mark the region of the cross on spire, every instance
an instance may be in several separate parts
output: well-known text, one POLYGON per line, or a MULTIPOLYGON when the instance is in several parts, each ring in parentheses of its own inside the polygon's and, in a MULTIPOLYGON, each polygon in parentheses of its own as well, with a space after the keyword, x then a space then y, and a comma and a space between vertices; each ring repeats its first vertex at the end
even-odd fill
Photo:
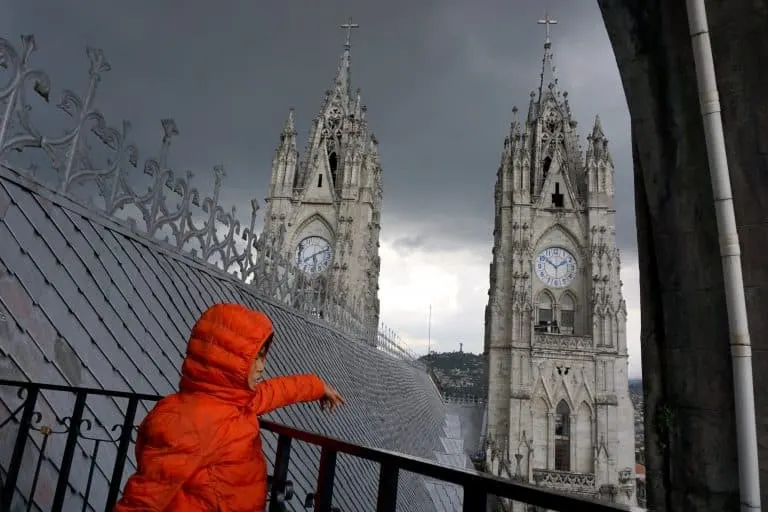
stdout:
POLYGON ((544 55, 542 61, 542 67, 540 76, 539 99, 541 99, 544 89, 545 80, 549 82, 549 87, 552 88, 556 86, 558 82, 556 75, 556 69, 553 62, 553 57, 551 47, 551 25, 558 24, 557 20, 550 17, 548 10, 545 10, 545 15, 543 19, 538 20, 537 24, 545 26, 545 34, 544 55))
POLYGON ((550 26, 558 23, 558 21, 549 17, 548 11, 545 11, 545 18, 538 20, 538 24, 542 24, 545 25, 545 31, 546 37, 545 42, 545 46, 549 47, 551 44, 550 33, 551 35, 550 26))
POLYGON ((345 43, 345 48, 349 49, 351 46, 351 37, 352 29, 359 28, 359 24, 353 23, 351 15, 347 23, 340 25, 340 28, 346 29, 347 33, 345 43))

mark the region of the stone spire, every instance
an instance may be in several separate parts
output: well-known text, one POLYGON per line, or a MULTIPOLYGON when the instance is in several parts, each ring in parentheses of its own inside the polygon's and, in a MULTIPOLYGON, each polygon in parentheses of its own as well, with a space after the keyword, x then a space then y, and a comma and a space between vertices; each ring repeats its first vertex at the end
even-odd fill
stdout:
POLYGON ((285 147, 292 146, 294 149, 296 145, 296 137, 297 133, 295 125, 295 112, 293 108, 289 108, 289 112, 280 137, 281 142, 280 147, 285 147))
POLYGON ((560 90, 556 67, 554 63, 554 55, 552 50, 551 31, 550 26, 559 23, 546 12, 544 18, 537 21, 546 27, 545 34, 544 51, 540 73, 540 79, 538 90, 531 91, 528 113, 528 122, 532 123, 539 119, 545 113, 548 105, 557 109, 567 118, 566 122, 573 128, 577 125, 573 118, 568 99, 568 92, 560 90))
POLYGON ((545 34, 544 55, 542 61, 542 66, 540 76, 539 94, 538 97, 540 102, 546 88, 555 88, 558 83, 556 72, 556 68, 554 64, 552 51, 550 26, 558 23, 557 20, 550 18, 548 12, 545 11, 545 17, 537 22, 545 26, 545 34))
POLYGON ((280 141, 275 153, 272 165, 273 169, 270 186, 270 197, 291 197, 296 177, 298 158, 294 109, 291 108, 280 136, 280 141))
MULTIPOLYGON (((358 90, 354 98, 351 91, 351 31, 360 27, 349 18, 348 22, 340 25, 346 32, 343 52, 338 65, 335 79, 331 88, 326 90, 320 110, 313 119, 308 140, 304 150, 297 183, 298 188, 304 188, 308 179, 315 179, 309 176, 318 158, 326 158, 333 152, 335 161, 334 167, 338 168, 344 155, 342 150, 344 135, 346 131, 345 120, 351 115, 358 120, 357 111, 361 100, 358 90)), ((331 169, 330 176, 326 175, 326 179, 331 178, 332 188, 339 185, 333 178, 338 176, 335 170, 331 169)))
POLYGON ((591 160, 599 161, 604 160, 613 165, 613 162, 608 147, 608 140, 604 134, 599 115, 596 115, 592 132, 587 138, 588 143, 586 155, 587 163, 591 160))
POLYGON ((350 102, 351 96, 351 39, 352 29, 359 28, 359 24, 353 23, 351 16, 346 23, 340 25, 340 28, 346 29, 346 35, 343 52, 337 69, 337 73, 335 81, 326 101, 332 101, 337 98, 344 99, 343 103, 347 106, 350 102))
POLYGON ((604 134, 599 116, 597 114, 591 134, 587 136, 587 148, 585 158, 585 169, 588 193, 588 202, 590 206, 601 207, 613 207, 614 182, 614 164, 608 148, 608 140, 604 134))
POLYGON ((351 113, 356 117, 354 118, 363 119, 364 117, 365 107, 362 102, 361 94, 361 90, 359 87, 356 91, 354 102, 354 106, 351 113))

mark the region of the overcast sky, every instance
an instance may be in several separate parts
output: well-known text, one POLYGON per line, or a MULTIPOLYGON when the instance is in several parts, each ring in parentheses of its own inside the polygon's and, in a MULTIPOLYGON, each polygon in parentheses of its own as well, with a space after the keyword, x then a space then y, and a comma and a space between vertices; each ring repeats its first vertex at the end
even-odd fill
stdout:
MULTIPOLYGON (((345 37, 340 25, 350 16, 361 26, 352 36, 352 87, 361 87, 371 129, 379 139, 384 178, 381 292, 382 320, 400 333, 416 351, 426 351, 429 304, 432 308, 431 340, 433 350, 456 350, 461 341, 466 351, 481 352, 493 225, 493 185, 513 105, 526 110, 530 91, 537 85, 545 30, 535 22, 543 16, 544 3, 533 0, 391 0, 385 1, 337 0, 229 0, 222 2, 183 0, 6 0, 0 18, 0 36, 18 44, 20 34, 35 34, 38 48, 33 61, 48 72, 57 93, 62 87, 83 92, 88 82, 85 45, 101 47, 112 67, 99 87, 97 103, 113 126, 128 118, 142 158, 156 154, 161 140, 160 118, 174 117, 181 133, 174 140, 169 162, 177 169, 192 169, 200 191, 211 191, 213 165, 223 164, 228 172, 222 193, 225 203, 235 203, 246 221, 251 198, 264 199, 275 147, 289 107, 295 107, 301 148, 305 144, 310 123, 333 80, 345 37)), ((549 0, 550 14, 560 22, 552 30, 553 46, 561 87, 566 90, 583 139, 599 113, 616 165, 617 242, 622 250, 624 290, 629 310, 630 375, 639 375, 639 290, 637 279, 629 116, 612 50, 595 1, 549 0)))

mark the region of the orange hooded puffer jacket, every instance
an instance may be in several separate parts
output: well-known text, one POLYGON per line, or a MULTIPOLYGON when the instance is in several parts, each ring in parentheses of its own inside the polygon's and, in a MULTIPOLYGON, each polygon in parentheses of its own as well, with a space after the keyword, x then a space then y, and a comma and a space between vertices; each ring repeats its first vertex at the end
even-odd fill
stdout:
POLYGON ((267 469, 262 449, 257 416, 290 404, 321 399, 324 393, 324 383, 315 375, 285 376, 262 381, 252 390, 248 389, 247 378, 251 363, 273 332, 272 324, 265 315, 236 304, 217 304, 205 311, 193 328, 182 369, 180 391, 159 401, 140 426, 136 444, 137 472, 129 478, 122 497, 113 512, 154 511, 207 512, 259 512, 265 509, 267 469))

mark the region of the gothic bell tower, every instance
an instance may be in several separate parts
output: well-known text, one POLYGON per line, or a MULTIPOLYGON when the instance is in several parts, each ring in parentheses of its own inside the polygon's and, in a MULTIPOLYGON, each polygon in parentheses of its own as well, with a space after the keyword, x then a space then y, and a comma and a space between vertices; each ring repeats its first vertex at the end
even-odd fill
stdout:
POLYGON ((296 266, 305 278, 315 281, 330 295, 341 302, 344 309, 358 317, 375 333, 379 316, 378 283, 380 263, 378 254, 382 192, 382 174, 376 137, 368 131, 366 108, 362 103, 359 89, 353 93, 350 84, 351 52, 351 30, 359 27, 351 21, 341 26, 347 34, 335 81, 325 95, 324 101, 313 121, 303 158, 298 154, 294 111, 289 112, 273 161, 265 221, 264 232, 276 250, 296 266))
POLYGON ((490 468, 502 476, 634 505, 634 437, 633 408, 628 394, 626 328, 626 305, 621 293, 620 260, 615 237, 614 168, 599 118, 589 134, 586 155, 582 151, 566 92, 560 90, 553 59, 549 26, 557 22, 547 17, 539 22, 547 27, 539 86, 531 94, 526 117, 520 121, 516 107, 510 131, 505 140, 495 188, 495 221, 485 344, 489 374, 488 429, 490 468))

